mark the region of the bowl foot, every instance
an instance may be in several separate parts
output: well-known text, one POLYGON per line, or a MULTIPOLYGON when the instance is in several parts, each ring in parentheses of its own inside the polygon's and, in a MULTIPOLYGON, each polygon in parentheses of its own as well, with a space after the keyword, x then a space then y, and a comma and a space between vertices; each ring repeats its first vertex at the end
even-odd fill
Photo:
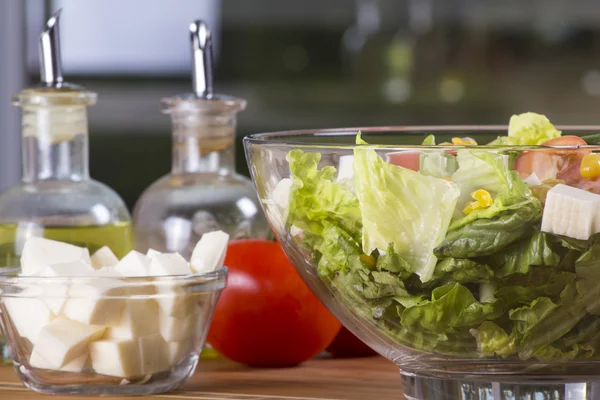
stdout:
POLYGON ((561 382, 492 382, 448 379, 428 377, 403 372, 401 373, 405 396, 407 400, 596 400, 600 399, 600 381, 588 382, 571 382, 567 383, 561 382))

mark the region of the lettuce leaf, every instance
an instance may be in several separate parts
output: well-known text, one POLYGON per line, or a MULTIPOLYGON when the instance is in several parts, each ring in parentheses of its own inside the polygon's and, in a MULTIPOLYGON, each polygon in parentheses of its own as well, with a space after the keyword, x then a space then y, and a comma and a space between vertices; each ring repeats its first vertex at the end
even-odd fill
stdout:
POLYGON ((600 315, 600 244, 595 244, 577 260, 575 264, 575 270, 577 277, 576 283, 577 291, 588 312, 594 315, 600 315))
POLYGON ((491 142, 490 145, 541 145, 547 141, 561 136, 561 131, 557 130, 544 115, 530 112, 512 116, 509 123, 508 132, 508 136, 502 136, 491 142))
POLYGON ((525 202, 521 207, 505 211, 490 219, 477 219, 455 230, 449 231, 443 242, 434 249, 434 254, 439 257, 448 258, 448 257, 465 258, 487 256, 502 250, 517 240, 530 233, 533 225, 541 216, 542 211, 539 203, 525 202))
POLYGON ((471 329, 471 333, 477 342, 478 349, 482 356, 486 356, 490 357, 496 355, 505 358, 517 352, 517 335, 513 333, 509 336, 502 328, 493 322, 489 321, 485 321, 476 329, 471 329))
POLYGON ((516 171, 509 170, 505 162, 505 156, 479 150, 458 150, 457 157, 459 168, 450 178, 459 186, 461 193, 454 214, 454 218, 449 228, 450 231, 460 228, 478 219, 490 219, 507 210, 515 210, 525 206, 529 203, 535 208, 539 208, 541 217, 541 204, 520 177, 516 171), (480 189, 486 190, 492 196, 493 204, 489 207, 474 210, 466 216, 463 212, 465 206, 472 201, 471 193, 480 189))
POLYGON ((549 298, 545 297, 539 297, 533 301, 528 305, 518 308, 510 310, 508 314, 510 319, 511 320, 515 321, 515 327, 520 334, 524 334, 532 328, 552 311, 556 309, 557 305, 549 298))
POLYGON ((560 256, 551 248, 549 236, 545 233, 539 232, 535 232, 528 240, 523 239, 505 249, 501 252, 495 253, 488 258, 489 262, 492 267, 496 269, 495 275, 500 278, 513 274, 527 274, 532 266, 539 266, 556 267, 560 261, 560 256))
POLYGON ((292 182, 289 198, 289 208, 287 220, 287 226, 293 225, 303 230, 303 244, 311 252, 318 263, 319 275, 330 275, 339 270, 347 270, 350 256, 360 254, 360 240, 362 232, 361 214, 358 200, 350 191, 334 182, 335 168, 328 166, 318 170, 321 157, 320 153, 306 153, 300 150, 292 150, 286 155, 292 175, 292 182))
MULTIPOLYGON (((437 260, 432 251, 444 238, 459 194, 458 187, 452 183, 442 179, 422 175, 414 171, 387 163, 371 148, 358 145, 354 152, 354 184, 362 215, 362 248, 367 255, 376 249, 385 249, 392 242, 395 251, 410 264, 413 271, 425 282, 431 278, 437 260)), ((360 133, 357 137, 357 144, 366 144, 360 138, 360 133)))
POLYGON ((494 279, 494 272, 489 266, 470 259, 449 258, 439 261, 435 268, 432 280, 437 284, 438 281, 447 282, 452 281, 462 283, 480 283, 489 282, 494 279))
POLYGON ((503 310, 498 303, 479 303, 468 288, 458 283, 449 283, 433 289, 431 300, 422 302, 419 304, 404 310, 401 317, 402 325, 408 329, 421 330, 441 334, 450 331, 454 328, 465 327, 477 325, 486 320, 498 318, 503 310))

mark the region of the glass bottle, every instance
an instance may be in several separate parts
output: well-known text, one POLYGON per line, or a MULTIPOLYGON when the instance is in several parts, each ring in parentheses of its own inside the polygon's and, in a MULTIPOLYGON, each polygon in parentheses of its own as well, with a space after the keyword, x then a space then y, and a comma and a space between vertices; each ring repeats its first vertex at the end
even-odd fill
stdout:
POLYGON ((161 178, 150 186, 142 195, 135 206, 133 214, 135 245, 136 249, 144 252, 149 248, 166 252, 178 252, 188 259, 194 247, 204 233, 220 229, 230 234, 231 239, 252 238, 266 238, 269 230, 257 198, 254 187, 249 179, 235 173, 234 148, 237 114, 246 107, 245 100, 212 94, 212 58, 210 33, 204 23, 197 21, 191 25, 194 73, 194 83, 195 93, 162 99, 162 111, 172 117, 173 141, 171 173, 161 178))
POLYGON ((25 89, 13 97, 13 104, 22 107, 22 182, 0 193, 0 267, 17 266, 25 240, 31 236, 40 236, 89 248, 90 253, 107 244, 120 258, 133 248, 133 240, 129 213, 121 198, 107 186, 91 179, 88 170, 88 129, 86 107, 96 103, 97 95, 82 87, 64 83, 61 75, 57 12, 48 22, 46 29, 40 37, 42 84, 37 87, 25 89))

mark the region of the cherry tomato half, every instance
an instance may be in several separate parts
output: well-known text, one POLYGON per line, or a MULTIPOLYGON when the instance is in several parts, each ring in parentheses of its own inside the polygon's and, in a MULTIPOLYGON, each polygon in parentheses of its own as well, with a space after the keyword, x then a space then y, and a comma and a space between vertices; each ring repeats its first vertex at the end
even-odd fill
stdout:
POLYGON ((387 153, 387 161, 392 164, 416 171, 418 172, 420 168, 420 152, 414 151, 404 151, 400 152, 387 153))
POLYGON ((319 354, 330 344, 339 331, 341 326, 335 317, 323 306, 306 285, 288 260, 279 244, 264 240, 244 240, 230 242, 224 264, 229 268, 228 284, 221 294, 208 335, 208 342, 222 355, 232 360, 252 366, 269 367, 281 367, 294 366, 319 354))
MULTIPOLYGON (((560 171, 565 169, 576 171, 578 167, 574 168, 568 168, 573 164, 579 165, 582 157, 590 151, 586 150, 576 151, 571 150, 567 151, 558 149, 555 151, 527 151, 519 155, 515 160, 514 168, 518 171, 523 180, 533 173, 537 175, 540 180, 551 179, 555 179, 560 176, 560 171)), ((571 146, 586 145, 585 141, 579 137, 568 135, 552 139, 542 144, 546 146, 571 146)))

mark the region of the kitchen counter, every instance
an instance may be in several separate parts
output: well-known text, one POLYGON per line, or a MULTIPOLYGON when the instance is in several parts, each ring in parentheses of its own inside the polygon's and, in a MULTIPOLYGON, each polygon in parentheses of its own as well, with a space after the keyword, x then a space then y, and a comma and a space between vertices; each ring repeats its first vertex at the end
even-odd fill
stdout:
MULTIPOLYGON (((310 361, 297 368, 273 369, 252 369, 225 360, 211 361, 202 361, 194 375, 181 390, 167 394, 152 397, 153 399, 250 400, 282 399, 289 400, 352 400, 375 399, 385 400, 390 399, 398 400, 403 398, 400 378, 398 368, 392 363, 382 358, 374 357, 358 359, 334 360, 326 359, 310 361)), ((22 400, 47 399, 51 397, 37 394, 24 387, 19 381, 12 367, 4 366, 0 368, 0 399, 18 399, 22 400)), ((74 399, 68 396, 53 396, 52 399, 74 399)), ((81 396, 76 399, 86 399, 81 396)))

